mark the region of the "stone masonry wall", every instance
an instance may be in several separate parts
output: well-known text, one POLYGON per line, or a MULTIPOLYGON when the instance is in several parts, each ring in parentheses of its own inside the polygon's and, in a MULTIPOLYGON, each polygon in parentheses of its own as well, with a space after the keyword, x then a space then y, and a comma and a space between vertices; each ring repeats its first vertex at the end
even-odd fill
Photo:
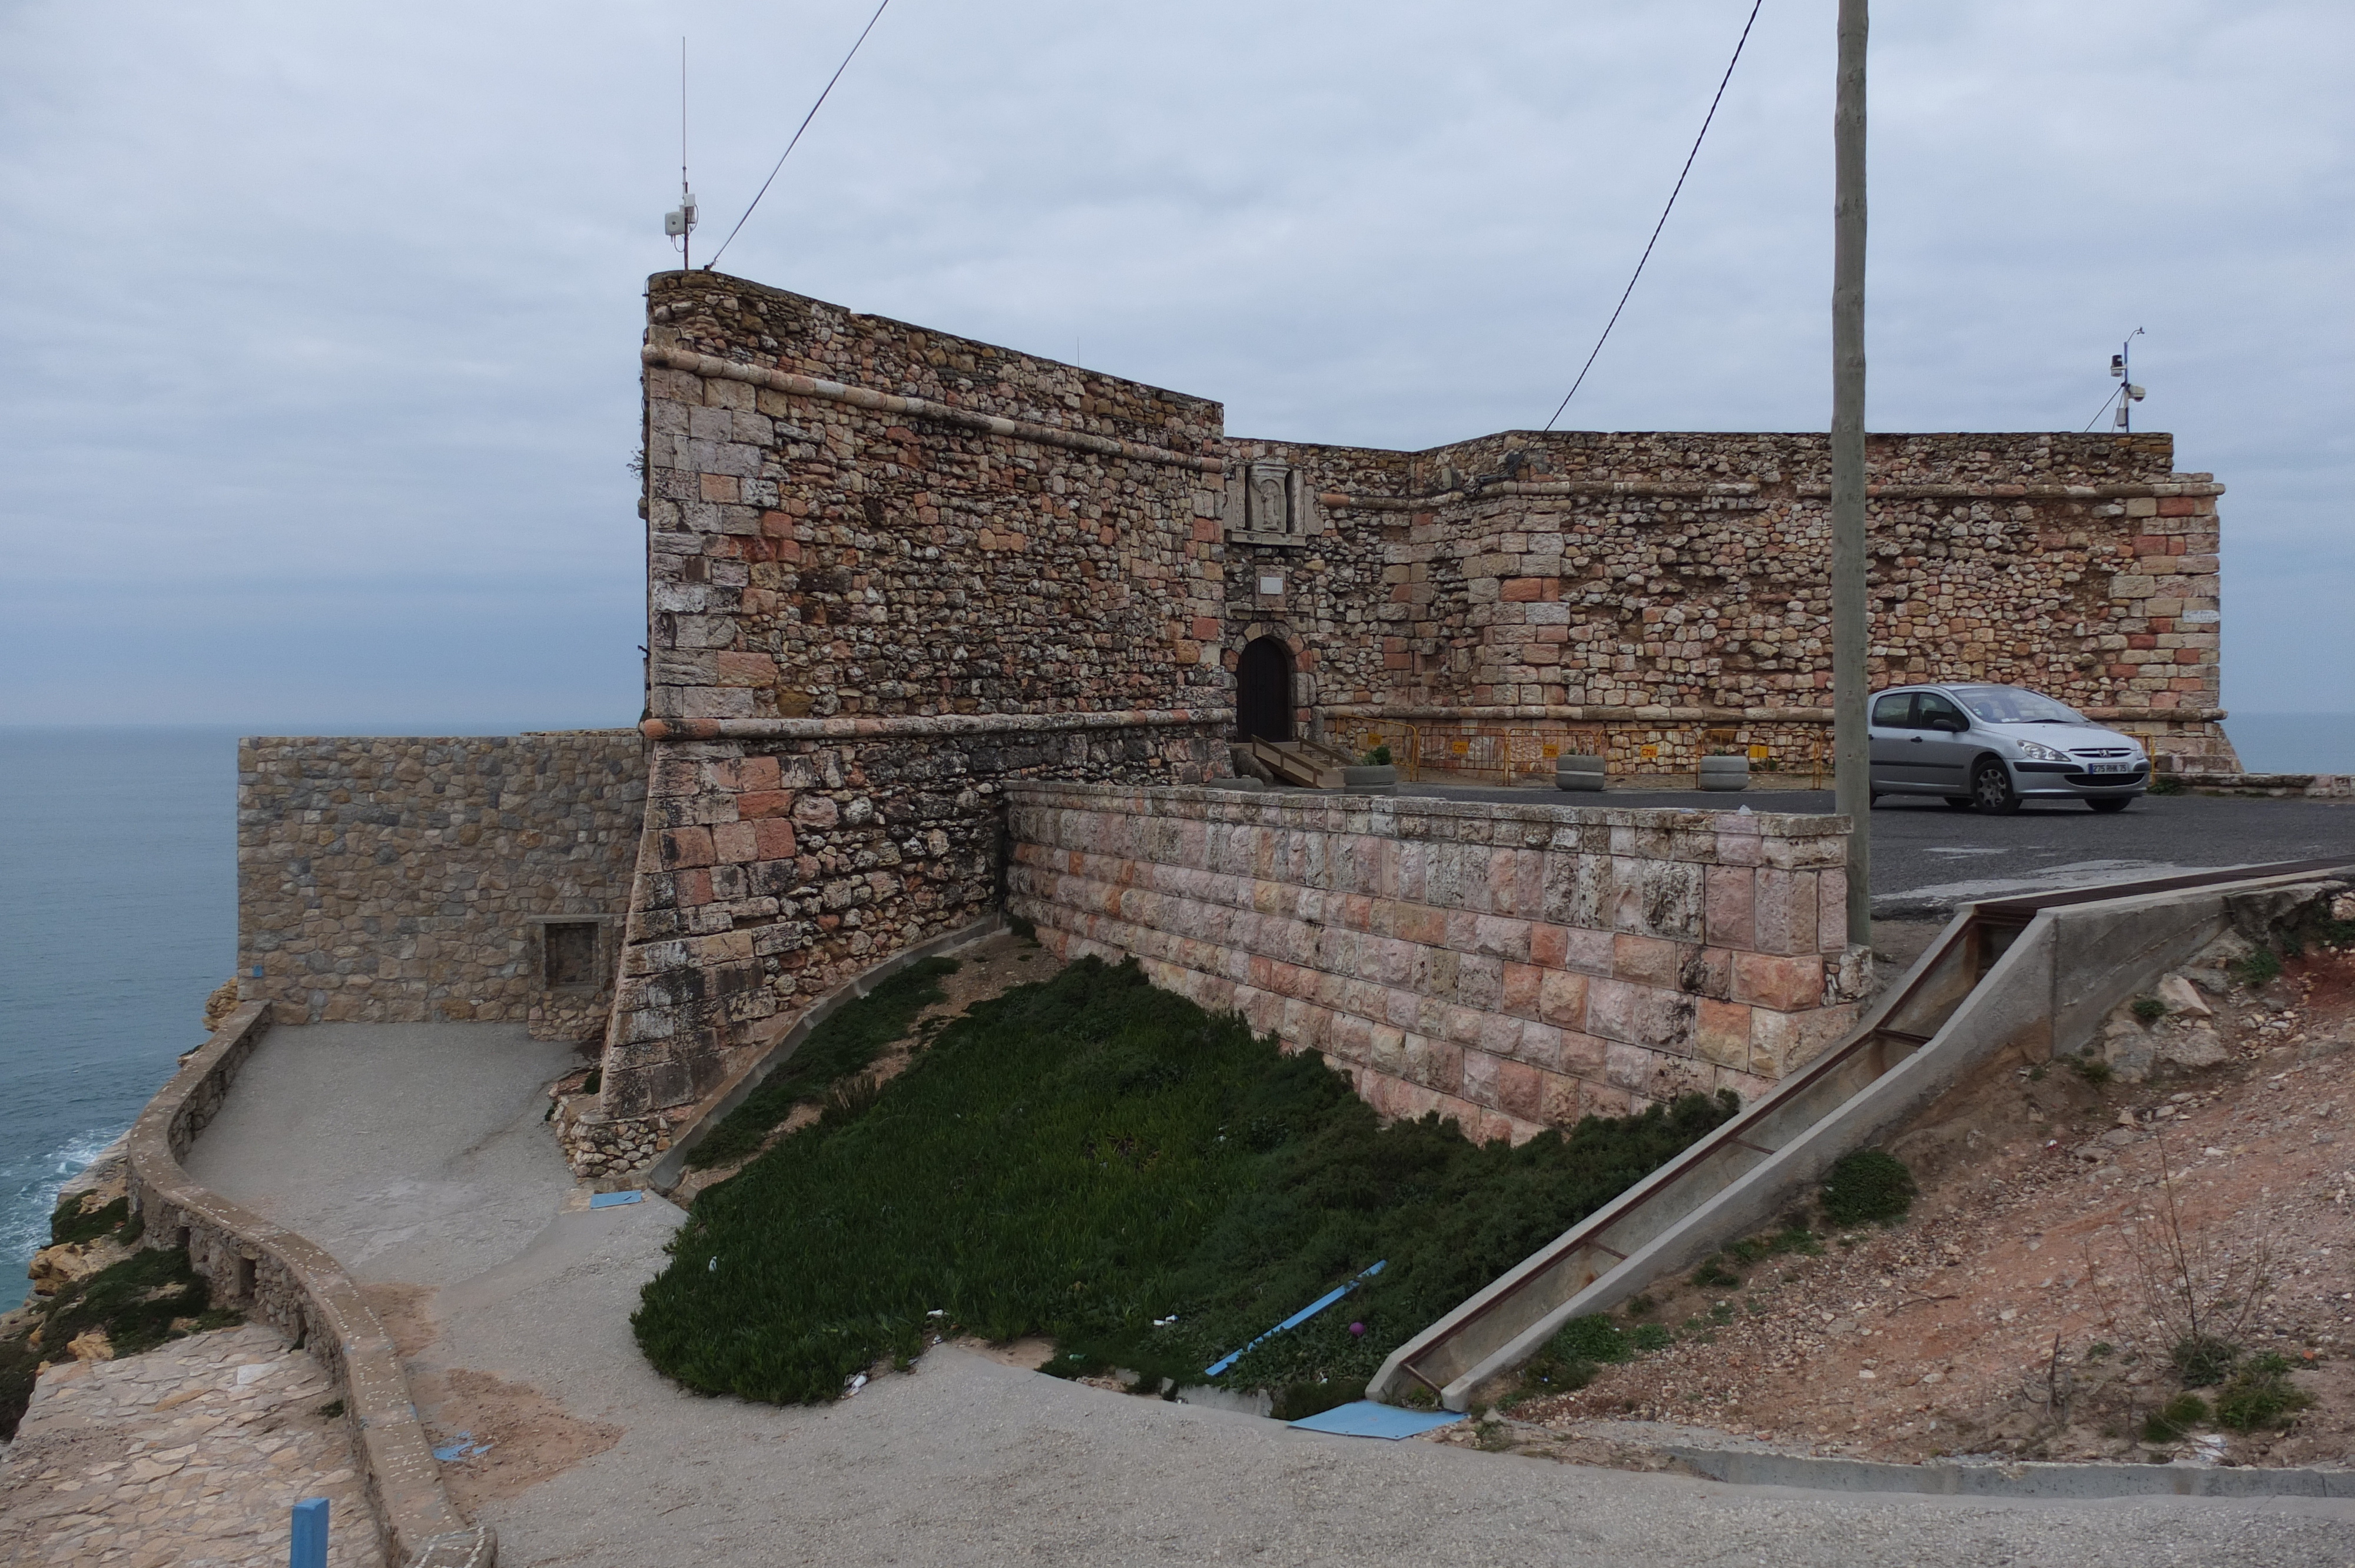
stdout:
POLYGON ((1183 783, 1224 771, 1231 683, 1216 656, 1221 623, 1220 406, 715 275, 664 274, 650 281, 645 379, 649 588, 648 736, 655 742, 652 793, 596 1112, 570 1120, 576 1166, 596 1173, 634 1168, 742 1075, 819 995, 906 946, 979 920, 997 906, 1005 785, 1041 776, 1183 783))
POLYGON ((267 1000, 278 1022, 527 1020, 543 1038, 594 1038, 602 1031, 619 943, 601 940, 592 983, 575 991, 551 991, 543 982, 543 923, 553 917, 617 928, 626 909, 645 808, 646 741, 635 730, 445 738, 247 738, 239 745, 239 991, 242 1001, 267 1000))
POLYGON ((1869 954, 1844 947, 1844 818, 1518 806, 1405 798, 1307 796, 1053 784, 1014 789, 1008 908, 1036 922, 1040 940, 1060 955, 1135 956, 1156 983, 1278 1034, 1287 1048, 1318 1050, 1385 1114, 1444 1113, 1476 1137, 1512 1136, 1721 1086, 1752 1098, 1850 1026, 1870 979, 1869 954))
MULTIPOLYGON (((1478 725, 1602 726, 1614 772, 1689 773, 1702 752, 1760 745, 1782 771, 1806 771, 1828 756, 1828 451, 1819 434, 1516 433, 1405 455, 1339 448, 1238 441, 1235 461, 1296 466, 1316 503, 1317 530, 1290 540, 1230 525, 1227 663, 1251 638, 1275 630, 1295 647, 1316 719, 1338 734, 1379 720, 1430 726, 1443 743, 1478 725), (1785 726, 1772 735, 1718 734, 1735 726, 1785 726), (1256 591, 1271 572, 1284 577, 1279 597, 1256 591)), ((1872 666, 1875 685, 1929 680, 1995 681, 2032 686, 2139 734, 2188 768, 2232 765, 2220 719, 2218 523, 2211 475, 2174 473, 2169 436, 1971 435, 1873 436, 1870 441, 1872 666)))
POLYGON ((645 375, 650 593, 650 715, 664 719, 1061 712, 1226 705, 1217 658, 1223 583, 1217 568, 1220 406, 712 274, 669 274, 652 279, 645 375))
POLYGON ((665 743, 656 749, 645 845, 623 954, 620 1007, 605 1056, 602 1094, 607 1117, 620 1120, 692 1105, 718 1092, 759 1048, 784 1033, 812 1001, 903 948, 986 918, 999 904, 1005 789, 1025 778, 1199 779, 1224 750, 1223 724, 1136 724, 1111 715, 1101 726, 1036 731, 977 730, 935 722, 935 733, 759 741, 720 740, 665 743))

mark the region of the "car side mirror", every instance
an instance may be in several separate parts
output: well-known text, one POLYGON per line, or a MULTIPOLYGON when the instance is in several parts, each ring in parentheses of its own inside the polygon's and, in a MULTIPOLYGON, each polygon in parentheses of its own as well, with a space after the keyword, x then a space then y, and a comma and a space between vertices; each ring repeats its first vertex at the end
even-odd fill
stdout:
POLYGON ((1966 732, 1969 726, 1968 720, 1959 715, 1937 715, 1933 722, 1936 727, 1946 732, 1958 734, 1966 732))

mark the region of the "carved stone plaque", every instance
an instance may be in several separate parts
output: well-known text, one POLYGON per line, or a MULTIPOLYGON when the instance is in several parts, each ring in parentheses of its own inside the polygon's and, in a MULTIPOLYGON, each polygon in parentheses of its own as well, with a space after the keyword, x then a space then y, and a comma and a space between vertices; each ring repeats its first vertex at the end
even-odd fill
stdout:
POLYGON ((1282 462, 1262 461, 1251 464, 1246 482, 1246 525, 1252 533, 1286 534, 1294 531, 1292 496, 1294 478, 1290 465, 1282 462))

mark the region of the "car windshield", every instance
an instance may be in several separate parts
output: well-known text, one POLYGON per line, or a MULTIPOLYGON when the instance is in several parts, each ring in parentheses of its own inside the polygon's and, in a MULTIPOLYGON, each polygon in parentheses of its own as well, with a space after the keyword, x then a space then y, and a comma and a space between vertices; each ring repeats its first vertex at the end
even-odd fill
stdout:
POLYGON ((1979 721, 1995 724, 2034 723, 2083 725, 2091 722, 2073 709, 2034 692, 2009 686, 1952 687, 1952 694, 1979 721))

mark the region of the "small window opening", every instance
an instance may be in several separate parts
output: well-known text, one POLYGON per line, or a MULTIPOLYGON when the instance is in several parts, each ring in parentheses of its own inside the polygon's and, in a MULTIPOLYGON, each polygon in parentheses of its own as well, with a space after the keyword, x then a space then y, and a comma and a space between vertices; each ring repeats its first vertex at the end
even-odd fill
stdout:
POLYGON ((595 984, 598 925, 594 922, 551 923, 543 927, 543 984, 551 989, 595 984))
POLYGON ((240 1299, 251 1300, 255 1294, 257 1279, 257 1259, 241 1255, 236 1261, 236 1295, 240 1299))

